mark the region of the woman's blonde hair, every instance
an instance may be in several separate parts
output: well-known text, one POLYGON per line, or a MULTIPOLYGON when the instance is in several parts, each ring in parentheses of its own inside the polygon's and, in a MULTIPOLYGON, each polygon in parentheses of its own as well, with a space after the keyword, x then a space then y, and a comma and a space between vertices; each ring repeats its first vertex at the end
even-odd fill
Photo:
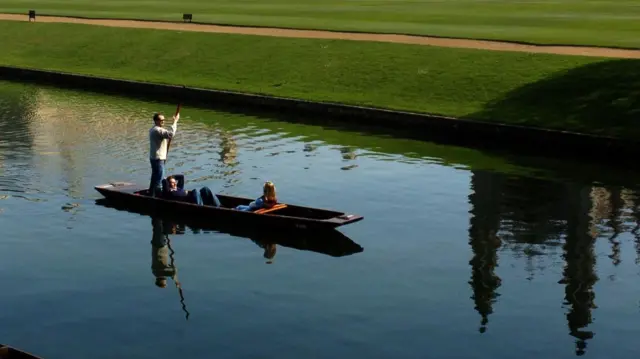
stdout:
POLYGON ((275 184, 270 181, 266 181, 263 187, 263 194, 266 200, 269 201, 276 201, 276 191, 275 184))

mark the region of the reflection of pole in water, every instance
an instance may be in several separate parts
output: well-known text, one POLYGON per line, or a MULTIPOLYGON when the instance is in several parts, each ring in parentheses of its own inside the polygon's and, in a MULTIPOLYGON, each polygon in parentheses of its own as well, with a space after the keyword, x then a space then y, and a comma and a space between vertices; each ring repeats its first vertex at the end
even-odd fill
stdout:
MULTIPOLYGON (((179 293, 181 299, 181 303, 183 311, 185 312, 185 317, 187 321, 190 314, 186 308, 186 306, 182 288, 176 274, 174 277, 174 281, 179 293)), ((167 244, 169 249, 171 253, 170 255, 171 261, 171 266, 175 268, 175 261, 174 256, 175 252, 173 250, 171 246, 169 237, 167 235, 167 244)))
POLYGON ((592 288, 598 279, 595 270, 596 259, 594 251, 595 239, 589 235, 589 226, 590 222, 589 211, 591 204, 588 188, 577 189, 570 187, 568 193, 569 206, 567 224, 567 233, 564 247, 564 258, 566 263, 563 273, 563 279, 559 282, 565 285, 565 305, 571 306, 566 315, 571 336, 577 338, 576 345, 576 355, 582 355, 586 353, 587 340, 593 338, 594 334, 592 331, 581 330, 589 325, 592 321, 591 309, 596 308, 594 301, 595 295, 592 288))
POLYGON ((488 317, 493 311, 492 306, 499 294, 495 291, 501 284, 501 279, 494 273, 497 266, 497 251, 502 244, 497 234, 500 223, 500 182, 498 177, 485 172, 474 171, 471 181, 471 187, 472 193, 468 196, 471 207, 471 214, 469 232, 469 240, 473 253, 473 257, 469 263, 472 269, 470 284, 473 292, 471 299, 475 302, 475 308, 482 317, 479 331, 484 334, 488 321, 488 317))

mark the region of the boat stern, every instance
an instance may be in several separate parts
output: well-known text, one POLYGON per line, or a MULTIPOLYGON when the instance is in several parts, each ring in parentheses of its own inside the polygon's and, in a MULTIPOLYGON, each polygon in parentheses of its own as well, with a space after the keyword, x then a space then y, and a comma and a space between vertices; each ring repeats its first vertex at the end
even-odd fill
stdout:
POLYGON ((359 215, 353 214, 348 214, 346 213, 339 216, 334 217, 326 221, 335 224, 336 227, 345 225, 357 222, 362 220, 365 217, 359 215))

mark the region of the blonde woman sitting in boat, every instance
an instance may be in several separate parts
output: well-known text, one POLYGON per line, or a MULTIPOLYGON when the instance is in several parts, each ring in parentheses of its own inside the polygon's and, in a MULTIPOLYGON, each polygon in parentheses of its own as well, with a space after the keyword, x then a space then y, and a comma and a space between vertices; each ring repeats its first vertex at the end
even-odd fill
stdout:
POLYGON ((235 209, 243 211, 254 211, 260 209, 266 208, 270 208, 277 204, 276 190, 275 185, 269 181, 264 184, 263 189, 263 195, 248 205, 238 205, 235 209))

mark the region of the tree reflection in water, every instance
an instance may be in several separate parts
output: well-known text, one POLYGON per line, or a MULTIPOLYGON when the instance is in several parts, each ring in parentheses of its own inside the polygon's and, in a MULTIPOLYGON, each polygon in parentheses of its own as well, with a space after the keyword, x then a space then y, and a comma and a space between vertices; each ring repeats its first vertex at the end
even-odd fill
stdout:
POLYGON ((564 262, 563 277, 558 283, 564 286, 564 303, 569 334, 576 339, 576 355, 586 354, 587 343, 596 333, 586 329, 592 322, 592 309, 596 309, 594 286, 597 282, 595 244, 598 238, 606 238, 611 245, 610 259, 615 267, 621 263, 619 235, 626 232, 633 233, 636 240, 635 246, 640 263, 640 212, 637 192, 620 186, 596 186, 512 176, 490 171, 473 171, 471 182, 469 240, 473 256, 470 262, 472 297, 475 309, 481 315, 480 332, 484 333, 488 329, 489 317, 497 300, 502 281, 495 271, 498 266, 498 249, 511 251, 516 258, 526 258, 526 270, 531 272, 527 279, 533 279, 533 257, 552 257, 560 253, 564 262))

